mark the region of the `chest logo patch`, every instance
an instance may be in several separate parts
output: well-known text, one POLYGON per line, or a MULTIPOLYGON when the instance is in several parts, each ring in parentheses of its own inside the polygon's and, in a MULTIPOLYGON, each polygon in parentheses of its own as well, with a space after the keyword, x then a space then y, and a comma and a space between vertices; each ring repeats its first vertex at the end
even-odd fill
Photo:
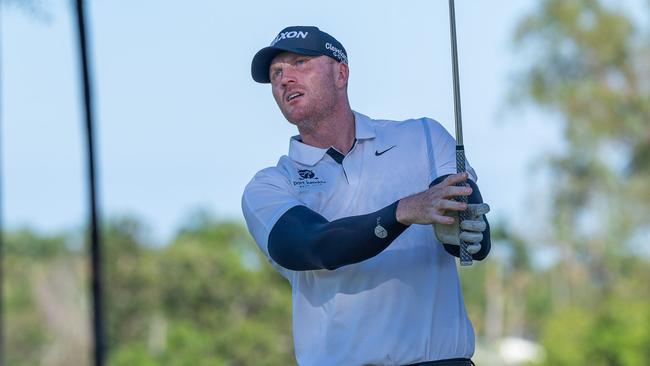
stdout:
POLYGON ((392 146, 380 152, 376 150, 375 152, 375 156, 379 156, 387 152, 397 146, 395 145, 392 146))
POLYGON ((310 179, 317 179, 314 172, 312 170, 306 169, 299 169, 298 172, 299 175, 301 180, 310 179))
POLYGON ((298 176, 298 180, 293 180, 294 187, 298 187, 302 188, 314 186, 319 186, 324 184, 327 182, 323 179, 319 179, 314 171, 309 169, 297 169, 298 176))

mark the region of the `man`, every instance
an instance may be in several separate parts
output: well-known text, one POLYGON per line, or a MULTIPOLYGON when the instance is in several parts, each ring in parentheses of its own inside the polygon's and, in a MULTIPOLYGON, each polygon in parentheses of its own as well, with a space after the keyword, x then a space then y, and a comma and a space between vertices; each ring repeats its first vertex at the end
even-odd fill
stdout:
POLYGON ((315 27, 300 26, 283 29, 270 45, 257 53, 251 62, 254 81, 271 84, 272 94, 285 118, 298 128, 299 135, 291 138, 288 156, 282 156, 276 166, 259 171, 245 189, 242 200, 243 212, 250 232, 273 266, 292 284, 293 330, 296 358, 299 365, 470 365, 474 349, 474 334, 464 306, 454 256, 458 256, 460 239, 470 242, 469 250, 477 261, 485 258, 490 250, 489 233, 484 215, 490 208, 482 203, 474 172, 455 174, 455 141, 439 123, 427 118, 397 122, 371 119, 350 109, 347 93, 349 70, 347 54, 340 42, 315 27), (468 209, 470 218, 459 227, 458 212, 468 209), (458 196, 469 196, 469 206, 453 199, 458 196))

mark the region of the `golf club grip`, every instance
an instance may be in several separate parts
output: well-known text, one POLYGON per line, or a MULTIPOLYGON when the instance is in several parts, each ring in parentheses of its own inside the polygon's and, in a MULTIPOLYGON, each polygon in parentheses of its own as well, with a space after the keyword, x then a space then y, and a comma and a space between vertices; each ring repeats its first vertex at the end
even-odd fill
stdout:
MULTIPOLYGON (((467 249, 467 243, 461 240, 460 243, 459 253, 460 263, 461 266, 467 266, 472 265, 473 260, 471 255, 467 249)), ((463 145, 456 145, 456 157, 457 173, 462 173, 466 171, 466 164, 465 153, 463 145)), ((466 210, 459 213, 459 224, 467 219, 468 219, 466 210)), ((467 196, 457 196, 457 201, 467 203, 467 196)), ((465 186, 466 183, 462 183, 458 186, 465 186)))

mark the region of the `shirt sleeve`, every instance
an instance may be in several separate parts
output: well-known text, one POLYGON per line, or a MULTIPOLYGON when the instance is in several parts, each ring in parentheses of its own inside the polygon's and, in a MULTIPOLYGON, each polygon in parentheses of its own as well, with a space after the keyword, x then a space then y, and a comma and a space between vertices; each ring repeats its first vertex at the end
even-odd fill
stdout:
POLYGON ((277 264, 269 254, 268 245, 269 234, 279 219, 291 208, 302 204, 293 193, 289 181, 278 172, 274 171, 275 168, 268 168, 257 173, 246 187, 242 197, 242 211, 249 231, 260 249, 271 263, 284 277, 289 278, 290 274, 287 269, 277 264))
POLYGON ((330 222, 324 217, 304 206, 296 206, 290 209, 277 221, 269 236, 268 243, 268 250, 272 259, 283 267, 297 271, 318 270, 323 269, 334 270, 343 266, 361 262, 377 255, 389 246, 407 227, 397 221, 396 211, 399 200, 379 210, 368 214, 341 218, 330 222))

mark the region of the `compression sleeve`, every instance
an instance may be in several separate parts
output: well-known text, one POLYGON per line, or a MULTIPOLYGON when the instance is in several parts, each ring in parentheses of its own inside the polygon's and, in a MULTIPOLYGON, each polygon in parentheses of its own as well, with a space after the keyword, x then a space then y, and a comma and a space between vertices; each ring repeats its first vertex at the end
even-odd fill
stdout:
POLYGON ((281 216, 270 232, 268 242, 268 250, 272 259, 281 266, 290 270, 301 271, 323 269, 333 270, 342 266, 360 262, 378 255, 396 239, 408 226, 399 223, 396 218, 398 201, 370 214, 342 218, 330 222, 326 218, 305 206, 301 205, 293 207, 281 216))
MULTIPOLYGON (((483 233, 483 239, 481 242, 481 249, 471 257, 475 260, 482 260, 487 257, 491 249, 490 228, 489 223, 485 215, 482 216, 486 224, 486 229, 483 233)), ((472 192, 468 198, 468 203, 484 203, 479 189, 476 183, 472 179, 466 180, 472 189, 472 192)), ((455 245, 445 244, 443 243, 445 250, 450 254, 456 257, 459 257, 460 246, 455 245)), ((448 175, 444 175, 435 179, 430 185, 431 186, 435 185, 443 181, 448 175)))

